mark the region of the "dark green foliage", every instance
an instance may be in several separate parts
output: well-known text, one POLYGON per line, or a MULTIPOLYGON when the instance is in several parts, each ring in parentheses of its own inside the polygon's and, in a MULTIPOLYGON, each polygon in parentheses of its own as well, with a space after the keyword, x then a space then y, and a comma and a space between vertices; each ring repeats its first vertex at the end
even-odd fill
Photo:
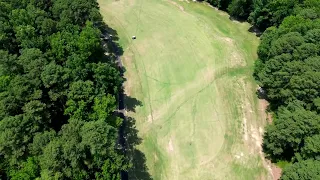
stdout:
POLYGON ((311 160, 307 160, 305 161, 297 162, 290 166, 284 169, 281 179, 282 180, 311 180, 320 179, 320 161, 311 160))
POLYGON ((26 162, 21 163, 20 168, 19 170, 14 170, 10 172, 11 179, 14 180, 31 180, 35 179, 39 175, 39 171, 38 162, 33 157, 29 157, 26 162))
POLYGON ((292 14, 293 14, 294 8, 295 6, 299 4, 299 0, 258 0, 254 2, 254 9, 250 15, 249 20, 252 24, 258 27, 263 30, 271 26, 276 26, 280 25, 283 19, 288 16, 292 14))
POLYGON ((298 15, 305 19, 309 19, 313 20, 320 17, 320 1, 316 0, 205 0, 205 1, 222 10, 226 10, 231 16, 237 19, 246 20, 256 27, 263 31, 272 26, 279 26, 286 17, 293 15, 298 15))
MULTIPOLYGON (((320 133, 320 117, 314 112, 305 110, 299 105, 291 103, 288 107, 284 108, 280 108, 272 125, 268 125, 266 128, 266 132, 264 135, 264 141, 263 148, 265 153, 272 156, 272 158, 284 159, 285 160, 290 160, 293 155, 301 151, 301 147, 305 144, 305 140, 309 137, 320 133)), ((310 151, 310 148, 306 149, 310 151)), ((308 141, 310 142, 310 138, 308 141)))
POLYGON ((262 40, 261 44, 258 49, 259 59, 256 63, 255 75, 260 84, 267 90, 269 100, 279 104, 287 104, 294 100, 299 100, 305 103, 307 109, 314 105, 312 100, 319 96, 320 89, 319 84, 320 75, 319 72, 320 67, 319 60, 320 51, 319 48, 319 42, 317 39, 319 35, 318 29, 320 24, 318 20, 305 20, 298 16, 299 17, 289 17, 282 23, 278 29, 271 28, 266 31, 261 38, 262 40))
POLYGON ((100 38, 100 31, 94 24, 102 20, 96 0, 22 0, 0 0, 0 156, 0 179, 23 179, 120 179, 120 171, 128 168, 126 158, 117 150, 118 130, 122 120, 114 115, 117 105, 116 98, 120 90, 123 81, 112 57, 105 57, 100 38))
POLYGON ((301 150, 301 156, 305 159, 313 159, 320 160, 320 134, 316 134, 316 135, 308 137, 305 139, 304 146, 301 150))
POLYGON ((253 5, 252 0, 232 0, 232 1, 229 5, 227 9, 231 16, 233 16, 242 19, 246 19, 248 18, 251 11, 252 11, 253 5))
POLYGON ((277 25, 279 28, 271 27, 266 30, 261 37, 261 43, 258 49, 259 58, 255 64, 254 75, 261 87, 266 90, 268 99, 275 114, 273 123, 267 126, 264 136, 263 143, 263 150, 270 159, 276 162, 283 160, 295 163, 285 169, 281 179, 319 179, 320 141, 320 117, 319 113, 320 101, 320 26, 319 12, 320 1, 308 0, 296 2, 291 1, 283 6, 279 5, 283 9, 277 8, 272 11, 275 16, 271 18, 263 18, 271 23, 269 25, 277 25), (309 161, 303 161, 301 160, 314 159, 309 161), (287 11, 286 7, 292 9, 287 11), (282 19, 284 19, 280 25, 282 19))

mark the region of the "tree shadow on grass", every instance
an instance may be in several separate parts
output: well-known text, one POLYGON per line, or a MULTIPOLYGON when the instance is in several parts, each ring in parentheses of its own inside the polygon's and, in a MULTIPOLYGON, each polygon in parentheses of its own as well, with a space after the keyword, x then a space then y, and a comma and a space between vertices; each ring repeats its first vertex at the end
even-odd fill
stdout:
POLYGON ((142 106, 142 105, 141 101, 140 101, 135 98, 128 96, 125 94, 124 95, 124 101, 126 110, 133 112, 135 112, 135 108, 138 106, 142 106))
MULTIPOLYGON (((229 20, 233 21, 237 21, 241 23, 247 22, 246 21, 246 19, 244 18, 233 16, 229 14, 229 20)), ((226 12, 226 11, 225 10, 225 12, 226 12)), ((227 11, 227 13, 228 13, 228 12, 227 11)))
MULTIPOLYGON (((142 143, 142 139, 138 135, 138 131, 136 127, 136 121, 133 117, 125 116, 122 112, 120 115, 123 120, 123 123, 120 129, 120 136, 122 136, 122 140, 120 141, 122 145, 124 153, 128 159, 132 166, 126 173, 125 176, 122 176, 122 180, 152 180, 152 176, 148 173, 148 169, 146 163, 146 158, 143 152, 136 148, 140 144, 142 143)), ((120 91, 120 96, 119 109, 135 112, 136 107, 142 105, 142 102, 135 98, 129 96, 120 91)))
POLYGON ((142 140, 138 135, 138 131, 135 126, 136 122, 134 118, 130 117, 126 117, 127 122, 126 125, 125 131, 127 143, 125 144, 127 145, 126 150, 126 154, 132 164, 132 166, 128 171, 128 175, 130 180, 152 180, 152 176, 148 173, 148 169, 146 163, 146 158, 143 152, 136 148, 137 145, 141 144, 142 140))
POLYGON ((100 21, 95 23, 95 25, 101 32, 100 36, 101 42, 101 57, 99 57, 100 61, 110 62, 113 63, 114 67, 116 67, 120 68, 120 72, 123 73, 124 71, 122 63, 120 60, 120 56, 122 56, 124 52, 123 49, 119 43, 119 38, 117 32, 102 21, 100 21))
POLYGON ((255 26, 251 26, 248 30, 249 32, 253 33, 258 37, 260 37, 262 35, 263 31, 262 32, 259 28, 255 26))
POLYGON ((109 45, 108 47, 112 52, 116 52, 114 53, 119 56, 123 55, 124 52, 122 48, 118 42, 119 41, 119 37, 117 33, 117 31, 110 27, 105 23, 102 21, 103 22, 99 22, 98 25, 97 25, 100 30, 105 41, 107 41, 111 42, 107 44, 109 45))
MULTIPOLYGON (((123 123, 121 125, 119 129, 119 137, 118 142, 121 147, 120 148, 122 152, 127 158, 132 165, 133 166, 127 170, 129 171, 121 171, 121 180, 152 180, 152 176, 148 173, 148 169, 146 165, 146 159, 145 155, 141 151, 136 148, 140 143, 141 145, 142 139, 138 135, 138 131, 136 128, 136 121, 133 117, 129 117, 124 114, 125 110, 135 112, 135 108, 138 106, 142 106, 142 102, 135 98, 129 96, 125 94, 123 89, 120 89, 118 96, 118 111, 116 115, 123 119, 123 123)), ((119 71, 122 78, 126 80, 124 76, 125 68, 122 63, 120 57, 124 53, 122 48, 118 42, 119 38, 117 32, 102 21, 97 23, 96 24, 101 32, 101 37, 103 42, 102 45, 106 53, 107 52, 111 54, 105 55, 106 60, 113 60, 119 71)))
MULTIPOLYGON (((136 148, 140 144, 142 143, 142 139, 138 135, 138 131, 136 127, 136 120, 132 117, 127 116, 123 113, 126 111, 135 112, 136 107, 142 106, 142 102, 135 98, 128 96, 123 90, 119 92, 119 111, 120 109, 119 116, 124 120, 119 130, 120 141, 119 142, 122 146, 123 152, 129 161, 133 166, 127 170, 129 171, 122 173, 122 180, 152 180, 152 176, 148 173, 148 169, 146 163, 146 158, 143 152, 136 148)), ((123 73, 120 74, 123 76, 123 73)))
POLYGON ((152 178, 150 174, 148 173, 148 169, 146 165, 146 159, 145 155, 141 151, 136 148, 138 145, 142 143, 142 139, 138 135, 138 131, 136 127, 136 120, 132 117, 127 116, 124 114, 125 110, 132 111, 130 112, 135 112, 135 108, 142 105, 142 102, 138 100, 123 93, 123 91, 119 91, 119 107, 118 116, 122 118, 123 122, 119 129, 119 143, 121 147, 123 153, 127 158, 130 163, 133 166, 126 171, 121 173, 121 180, 151 180, 152 178))

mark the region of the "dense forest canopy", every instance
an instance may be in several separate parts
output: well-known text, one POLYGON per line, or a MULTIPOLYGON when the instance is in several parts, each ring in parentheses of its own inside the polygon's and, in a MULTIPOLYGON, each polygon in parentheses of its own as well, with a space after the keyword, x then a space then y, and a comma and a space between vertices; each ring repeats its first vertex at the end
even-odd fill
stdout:
POLYGON ((121 122, 120 118, 113 115, 117 106, 116 99, 122 83, 122 79, 115 63, 114 58, 104 55, 104 50, 100 38, 102 21, 96 0, 0 0, 0 179, 88 179, 120 179, 120 171, 127 169, 127 162, 124 156, 117 149, 118 129, 121 122))
POLYGON ((266 127, 263 142, 263 149, 267 157, 271 159, 273 162, 286 161, 293 164, 284 169, 281 179, 287 180, 320 179, 320 172, 319 168, 320 156, 320 52, 320 0, 204 0, 221 9, 227 11, 232 17, 247 21, 262 31, 261 42, 257 52, 259 57, 255 64, 254 75, 259 85, 264 89, 267 94, 267 99, 270 103, 270 110, 273 111, 273 122, 266 127))
POLYGON ((217 7, 222 10, 226 10, 230 15, 234 17, 242 20, 246 20, 254 26, 258 27, 260 30, 264 30, 269 27, 274 26, 279 26, 282 22, 285 17, 292 15, 297 15, 308 16, 310 19, 319 17, 320 11, 320 7, 318 6, 319 0, 200 0, 205 1, 217 7))
MULTIPOLYGON (((309 164, 314 163, 320 160, 319 142, 320 130, 320 118, 319 114, 320 106, 320 28, 320 13, 311 9, 320 9, 320 1, 309 3, 312 1, 304 1, 301 6, 294 8, 295 15, 291 15, 285 18, 278 27, 271 27, 266 30, 261 37, 261 43, 258 49, 259 58, 256 63, 254 74, 259 83, 267 92, 268 99, 275 114, 273 124, 267 126, 264 136, 264 140, 263 147, 266 155, 275 161, 284 160, 295 163, 294 167, 308 168, 304 164, 299 165, 300 161, 305 160, 312 159, 317 161, 308 161, 309 164)), ((289 177, 290 168, 284 171, 285 177, 289 177)), ((318 172, 316 177, 320 178, 320 174, 318 172)), ((312 173, 315 171, 305 171, 312 173)), ((304 179, 301 175, 300 179, 304 179)))

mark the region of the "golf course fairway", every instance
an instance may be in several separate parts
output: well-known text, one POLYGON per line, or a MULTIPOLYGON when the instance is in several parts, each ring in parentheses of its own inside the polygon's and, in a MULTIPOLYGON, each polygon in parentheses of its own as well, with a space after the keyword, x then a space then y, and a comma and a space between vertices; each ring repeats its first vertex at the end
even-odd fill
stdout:
POLYGON ((98 0, 103 18, 110 28, 116 30, 123 53, 121 59, 126 71, 124 75, 126 79, 124 86, 126 95, 132 99, 125 102, 128 107, 135 106, 134 108, 127 108, 128 121, 133 121, 141 142, 135 147, 140 153, 133 154, 132 160, 133 166, 129 172, 129 180, 153 179, 158 180, 181 180, 246 179, 270 179, 269 169, 262 157, 261 146, 263 130, 265 123, 264 103, 257 98, 256 91, 257 87, 252 76, 254 62, 257 57, 256 53, 259 40, 254 34, 248 32, 249 24, 230 20, 228 15, 205 4, 190 1, 166 0, 98 0), (133 41, 132 36, 137 36, 133 41))

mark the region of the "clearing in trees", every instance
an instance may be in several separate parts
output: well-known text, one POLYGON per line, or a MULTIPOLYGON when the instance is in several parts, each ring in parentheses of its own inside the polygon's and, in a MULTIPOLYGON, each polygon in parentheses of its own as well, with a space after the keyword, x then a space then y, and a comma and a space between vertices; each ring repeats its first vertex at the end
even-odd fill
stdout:
POLYGON ((256 53, 259 40, 254 34, 248 32, 249 24, 231 21, 227 14, 201 3, 197 3, 189 1, 129 0, 99 0, 101 13, 109 26, 117 31, 120 44, 124 51, 121 58, 126 69, 125 93, 141 102, 135 109, 128 109, 127 116, 132 117, 139 132, 139 137, 143 140, 137 147, 142 153, 133 154, 133 167, 129 174, 129 179, 226 179, 266 179, 270 178, 268 166, 264 163, 261 153, 261 146, 265 116, 263 102, 257 99, 255 92, 257 88, 252 76, 254 61, 257 57, 256 53), (133 41, 132 36, 138 37, 133 41))

